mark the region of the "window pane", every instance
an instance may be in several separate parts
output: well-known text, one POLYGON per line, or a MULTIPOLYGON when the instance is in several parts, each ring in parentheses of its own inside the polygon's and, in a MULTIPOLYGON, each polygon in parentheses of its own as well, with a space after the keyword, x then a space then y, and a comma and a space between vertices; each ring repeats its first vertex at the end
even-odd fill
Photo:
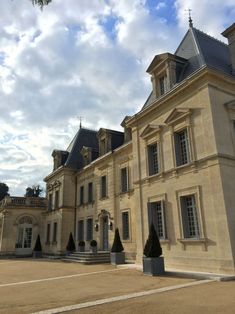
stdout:
POLYGON ((81 206, 84 202, 84 188, 82 185, 80 188, 80 204, 81 206))
POLYGON ((121 192, 127 192, 128 188, 128 179, 127 172, 127 168, 122 168, 121 171, 121 192))
POLYGON ((88 185, 88 202, 91 203, 93 202, 93 184, 91 181, 88 185))
POLYGON ((84 241, 84 222, 83 220, 79 220, 78 223, 78 241, 84 241))
POLYGON ((184 233, 184 237, 187 238, 198 238, 199 236, 199 227, 198 223, 197 212, 194 195, 191 195, 187 196, 181 197, 181 205, 184 233))
POLYGON ((152 223, 153 223, 154 226, 159 238, 162 239, 166 237, 165 230, 165 224, 163 210, 161 201, 157 201, 159 202, 152 202, 148 204, 148 209, 149 225, 149 229, 152 223))
POLYGON ((101 179, 101 198, 103 198, 107 196, 107 188, 106 184, 107 184, 106 180, 106 176, 102 176, 101 179))
POLYGON ((50 241, 50 224, 47 224, 47 237, 46 237, 48 244, 50 241))
POLYGON ((122 226, 123 236, 123 240, 128 240, 129 238, 129 212, 123 212, 122 215, 122 226))
POLYGON ((87 241, 91 241, 93 238, 93 220, 94 219, 90 218, 88 219, 87 220, 87 235, 86 239, 87 241))
POLYGON ((53 229, 53 242, 56 242, 57 240, 57 224, 55 221, 53 229))
POLYGON ((153 175, 159 172, 158 155, 158 149, 157 144, 153 144, 155 145, 149 145, 148 148, 148 152, 149 170, 149 175, 153 175))
POLYGON ((188 163, 189 161, 189 153, 188 134, 186 128, 185 130, 175 133, 175 144, 176 162, 177 166, 183 165, 188 163))

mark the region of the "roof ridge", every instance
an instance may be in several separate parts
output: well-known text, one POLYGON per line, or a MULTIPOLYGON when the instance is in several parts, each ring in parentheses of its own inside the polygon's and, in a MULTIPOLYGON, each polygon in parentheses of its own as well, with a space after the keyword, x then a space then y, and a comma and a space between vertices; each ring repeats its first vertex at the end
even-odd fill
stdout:
POLYGON ((204 35, 205 35, 211 39, 212 39, 220 43, 221 44, 222 44, 227 47, 228 45, 224 42, 223 41, 216 38, 210 35, 205 32, 194 27, 193 28, 193 29, 203 34, 204 35))

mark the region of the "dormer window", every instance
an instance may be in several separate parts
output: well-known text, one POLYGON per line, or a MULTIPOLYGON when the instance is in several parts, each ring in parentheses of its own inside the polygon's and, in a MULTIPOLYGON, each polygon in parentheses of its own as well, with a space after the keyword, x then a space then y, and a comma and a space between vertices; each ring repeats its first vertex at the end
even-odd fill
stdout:
POLYGON ((160 95, 163 95, 165 93, 166 89, 166 83, 165 85, 166 81, 166 77, 164 76, 163 76, 159 78, 159 83, 160 95))
POLYGON ((100 155, 104 155, 106 152, 106 143, 105 139, 106 138, 100 140, 100 155))

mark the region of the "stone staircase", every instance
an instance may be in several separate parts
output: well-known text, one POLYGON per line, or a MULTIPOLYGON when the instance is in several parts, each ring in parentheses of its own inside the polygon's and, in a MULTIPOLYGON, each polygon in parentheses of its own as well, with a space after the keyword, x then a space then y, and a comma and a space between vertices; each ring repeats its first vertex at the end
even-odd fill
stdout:
POLYGON ((85 264, 97 264, 110 263, 110 252, 108 251, 98 251, 97 253, 87 252, 89 251, 85 252, 75 252, 68 255, 63 258, 62 261, 67 262, 75 262, 85 264))

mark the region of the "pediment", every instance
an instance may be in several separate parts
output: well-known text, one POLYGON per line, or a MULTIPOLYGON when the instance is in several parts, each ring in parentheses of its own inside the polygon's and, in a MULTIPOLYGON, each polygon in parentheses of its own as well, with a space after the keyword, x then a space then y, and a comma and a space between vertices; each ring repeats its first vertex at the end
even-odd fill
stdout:
POLYGON ((140 137, 145 138, 153 134, 161 131, 162 127, 161 125, 153 124, 148 124, 143 131, 140 136, 140 137))
POLYGON ((192 111, 192 109, 186 108, 176 108, 178 109, 174 109, 170 114, 165 121, 165 124, 172 124, 183 118, 187 117, 187 116, 191 115, 192 111))

